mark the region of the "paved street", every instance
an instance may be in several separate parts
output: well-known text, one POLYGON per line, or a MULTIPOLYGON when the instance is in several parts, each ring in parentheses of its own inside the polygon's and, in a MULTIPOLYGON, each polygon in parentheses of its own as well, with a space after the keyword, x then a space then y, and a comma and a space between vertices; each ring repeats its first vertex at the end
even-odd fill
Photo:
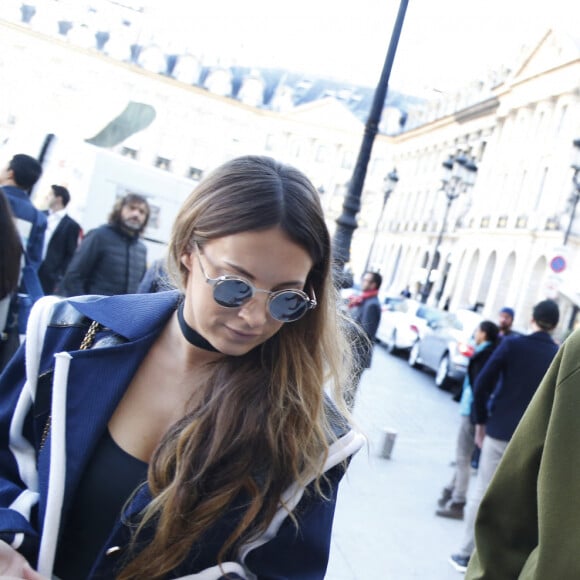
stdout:
POLYGON ((449 394, 436 388, 432 376, 410 368, 406 360, 387 354, 383 347, 376 345, 372 368, 364 372, 355 408, 355 419, 369 441, 369 448, 360 452, 354 459, 340 489, 327 580, 363 580, 376 579, 399 580, 421 579, 428 580, 459 580, 463 577, 446 562, 450 554, 455 551, 462 537, 463 522, 436 517, 434 513, 439 493, 452 474, 450 463, 453 458, 459 419, 458 407, 449 394), (384 428, 395 429, 398 433, 391 460, 380 457, 384 428))

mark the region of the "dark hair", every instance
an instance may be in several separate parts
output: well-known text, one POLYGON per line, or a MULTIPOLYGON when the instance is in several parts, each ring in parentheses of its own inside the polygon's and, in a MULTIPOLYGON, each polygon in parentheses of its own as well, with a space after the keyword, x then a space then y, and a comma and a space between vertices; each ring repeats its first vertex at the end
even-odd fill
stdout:
POLYGON ((21 240, 15 225, 11 209, 8 201, 3 191, 0 188, 0 300, 15 291, 18 285, 20 270, 22 250, 21 240))
POLYGON ((122 197, 117 199, 109 216, 108 223, 112 225, 121 225, 121 211, 124 206, 134 203, 144 204, 147 209, 147 216, 140 230, 141 232, 145 230, 150 217, 150 213, 151 213, 149 204, 146 198, 141 195, 133 193, 129 193, 122 197))
POLYGON ((540 302, 534 306, 532 315, 533 319, 540 328, 545 331, 551 331, 556 327, 559 321, 559 309, 557 303, 552 300, 548 299, 540 302))
POLYGON ((499 335, 499 327, 493 322, 489 320, 485 320, 480 323, 479 328, 486 336, 487 340, 493 343, 495 343, 499 335))
POLYGON ((70 194, 67 188, 63 186, 57 185, 50 185, 55 197, 59 197, 62 201, 63 207, 66 207, 70 201, 70 194))
POLYGON ((372 280, 376 287, 376 289, 379 289, 382 283, 382 276, 380 273, 372 271, 368 271, 364 273, 366 274, 370 274, 371 275, 373 280, 372 280))
POLYGON ((17 186, 29 192, 32 187, 36 184, 42 173, 42 167, 38 161, 29 155, 23 154, 18 154, 13 156, 8 167, 13 172, 13 179, 17 186))

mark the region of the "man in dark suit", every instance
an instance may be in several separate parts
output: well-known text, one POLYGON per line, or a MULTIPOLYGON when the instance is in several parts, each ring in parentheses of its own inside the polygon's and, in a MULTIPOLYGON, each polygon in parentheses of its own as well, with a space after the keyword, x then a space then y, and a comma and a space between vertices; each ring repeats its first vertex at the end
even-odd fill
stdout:
POLYGON ((81 234, 81 227, 77 222, 68 216, 65 209, 70 201, 70 193, 65 187, 58 185, 52 185, 48 195, 47 230, 46 229, 43 260, 39 270, 39 278, 45 294, 60 294, 60 283, 78 245, 81 234))
POLYGON ((528 405, 558 350, 558 346, 550 336, 559 321, 559 307, 553 300, 542 300, 533 309, 530 334, 504 337, 474 382, 473 413, 475 417, 475 443, 481 450, 475 488, 467 504, 464 539, 460 551, 450 557, 450 562, 458 571, 465 571, 474 548, 474 531, 475 519, 479 505, 514 432, 528 405))

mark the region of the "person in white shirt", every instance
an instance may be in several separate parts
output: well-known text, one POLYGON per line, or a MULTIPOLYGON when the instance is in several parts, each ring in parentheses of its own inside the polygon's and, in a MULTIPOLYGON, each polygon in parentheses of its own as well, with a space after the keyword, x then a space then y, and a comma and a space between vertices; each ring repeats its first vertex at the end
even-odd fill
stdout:
POLYGON ((58 185, 52 185, 47 197, 48 202, 47 227, 44 240, 43 255, 43 261, 39 270, 39 278, 45 294, 59 294, 60 283, 78 245, 82 232, 80 225, 67 214, 66 209, 71 197, 69 192, 65 187, 58 185))

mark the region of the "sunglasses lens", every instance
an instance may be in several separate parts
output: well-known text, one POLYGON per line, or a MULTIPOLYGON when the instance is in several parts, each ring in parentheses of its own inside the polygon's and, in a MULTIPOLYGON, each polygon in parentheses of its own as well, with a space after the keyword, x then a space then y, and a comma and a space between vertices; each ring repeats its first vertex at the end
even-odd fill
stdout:
POLYGON ((213 295, 216 302, 222 306, 227 307, 239 307, 243 305, 243 303, 252 297, 252 288, 242 280, 229 279, 227 280, 222 280, 215 285, 213 295))
POLYGON ((269 312, 273 318, 281 322, 289 322, 297 320, 303 316, 308 309, 308 302, 303 295, 295 291, 290 290, 283 291, 275 295, 269 302, 269 312))

